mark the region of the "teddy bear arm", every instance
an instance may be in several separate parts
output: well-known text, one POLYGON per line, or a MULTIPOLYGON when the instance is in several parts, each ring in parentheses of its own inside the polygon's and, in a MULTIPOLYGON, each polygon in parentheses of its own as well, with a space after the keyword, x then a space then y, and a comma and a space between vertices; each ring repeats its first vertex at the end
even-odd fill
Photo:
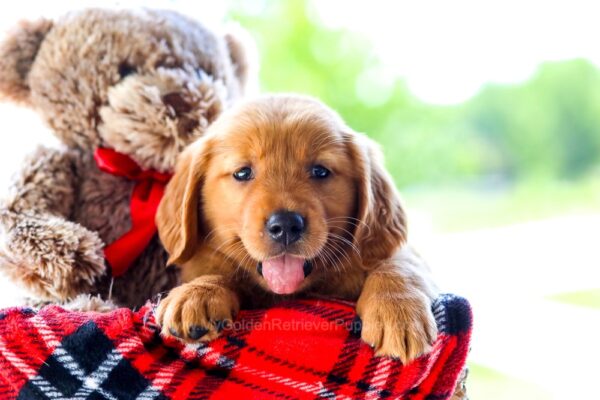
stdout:
POLYGON ((86 293, 98 277, 104 274, 105 268, 102 250, 104 245, 98 234, 69 219, 77 200, 79 156, 77 152, 40 148, 28 158, 12 186, 10 194, 0 209, 0 222, 4 230, 5 251, 0 256, 0 268, 14 280, 20 282, 35 295, 50 300, 63 300, 71 298, 80 293, 86 293))
POLYGON ((40 147, 26 158, 21 169, 14 179, 8 195, 2 205, 2 223, 9 228, 11 223, 23 216, 39 217, 43 214, 69 219, 75 200, 78 183, 78 153, 74 151, 54 149, 40 147))

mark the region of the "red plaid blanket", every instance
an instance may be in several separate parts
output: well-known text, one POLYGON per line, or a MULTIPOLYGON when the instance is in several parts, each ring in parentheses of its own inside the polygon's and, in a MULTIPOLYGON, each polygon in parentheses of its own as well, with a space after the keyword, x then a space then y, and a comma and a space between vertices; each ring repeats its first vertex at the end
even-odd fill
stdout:
POLYGON ((243 311, 232 328, 222 337, 206 345, 184 346, 177 340, 160 336, 149 305, 135 311, 120 309, 110 313, 70 312, 53 305, 36 312, 22 307, 0 311, 0 399, 25 399, 29 400, 68 399, 108 400, 119 399, 348 399, 447 399, 452 395, 457 378, 465 362, 469 344, 472 318, 469 304, 463 298, 444 294, 435 303, 433 308, 441 332, 432 352, 407 365, 393 359, 373 356, 372 350, 359 339, 360 324, 351 304, 333 301, 311 300, 288 302, 267 310, 243 311))

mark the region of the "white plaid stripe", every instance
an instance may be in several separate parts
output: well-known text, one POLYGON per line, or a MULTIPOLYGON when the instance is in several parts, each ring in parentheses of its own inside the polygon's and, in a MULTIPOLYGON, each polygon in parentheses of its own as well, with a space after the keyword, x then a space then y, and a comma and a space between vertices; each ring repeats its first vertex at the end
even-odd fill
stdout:
POLYGON ((34 368, 29 365, 20 357, 11 350, 8 347, 0 335, 0 351, 13 367, 15 369, 22 372, 28 379, 35 377, 37 373, 34 368))
MULTIPOLYGON (((185 367, 185 363, 180 360, 176 360, 171 363, 164 366, 157 371, 152 381, 150 386, 157 390, 161 391, 170 386, 176 373, 185 367)), ((145 398, 137 397, 140 400, 145 398)))
POLYGON ((29 381, 32 383, 48 398, 53 399, 67 400, 67 398, 50 383, 46 379, 39 376, 35 376, 29 381))
POLYGON ((15 369, 24 372, 27 377, 29 382, 33 382, 48 398, 57 399, 64 399, 63 394, 56 390, 52 384, 43 378, 37 375, 36 371, 20 357, 10 350, 8 348, 0 336, 0 350, 15 369))
MULTIPOLYGON (((0 336, 0 349, 12 366, 18 370, 23 371, 31 382, 47 397, 51 399, 64 400, 70 400, 72 397, 67 398, 50 383, 45 378, 38 376, 35 370, 8 348, 2 338, 0 336)), ((111 400, 113 399, 109 396, 104 396, 111 400)))
POLYGON ((443 302, 444 297, 439 297, 434 303, 432 307, 433 308, 433 312, 439 331, 445 331, 447 324, 447 313, 446 304, 444 300, 443 302))
MULTIPOLYGON (((50 346, 56 347, 54 354, 61 363, 64 366, 76 377, 85 383, 81 390, 77 395, 81 395, 83 399, 94 391, 89 390, 89 386, 85 385, 89 378, 94 382, 94 386, 99 387, 102 381, 104 381, 114 366, 122 359, 121 354, 126 356, 143 344, 134 338, 131 338, 121 343, 115 351, 119 358, 114 360, 115 362, 110 365, 105 365, 106 361, 95 371, 90 374, 88 378, 84 377, 83 369, 78 366, 76 362, 61 346, 60 342, 52 329, 48 326, 43 318, 37 316, 31 319, 34 325, 46 343, 50 346)), ((138 395, 138 400, 149 400, 158 396, 162 390, 170 385, 176 373, 184 367, 185 363, 179 360, 176 360, 170 364, 164 366, 158 371, 148 387, 143 392, 138 395)), ((97 391, 110 398, 100 387, 97 391)), ((73 397, 77 399, 80 397, 73 397)))
POLYGON ((381 357, 375 369, 375 372, 369 382, 369 390, 367 393, 366 399, 376 399, 380 398, 380 391, 385 389, 385 383, 389 376, 392 370, 391 368, 393 363, 392 359, 388 357, 381 357))
POLYGON ((52 329, 40 315, 36 315, 28 320, 32 323, 32 324, 49 348, 54 348, 52 354, 60 363, 63 366, 75 377, 81 380, 84 380, 84 372, 73 358, 61 345, 61 343, 58 337, 52 329))
POLYGON ((160 393, 153 385, 149 385, 146 389, 137 396, 136 400, 151 400, 159 396, 161 394, 160 393))
POLYGON ((318 394, 320 398, 329 399, 336 399, 336 397, 335 393, 325 387, 325 386, 322 382, 318 382, 321 387, 321 389, 319 393, 318 394))
MULTIPOLYGON (((307 382, 303 382, 280 376, 273 373, 257 369, 236 363, 220 353, 211 348, 203 349, 205 358, 207 361, 221 365, 225 359, 229 361, 225 363, 232 366, 235 364, 235 371, 254 377, 259 377, 275 383, 281 384, 310 394, 322 396, 320 395, 325 394, 323 390, 325 389, 322 382, 315 384, 307 382)), ((337 400, 351 400, 350 397, 339 394, 335 396, 337 400)))
POLYGON ((64 399, 63 394, 58 391, 52 384, 43 378, 37 375, 37 372, 20 357, 8 348, 1 336, 0 337, 0 351, 16 370, 22 371, 27 377, 30 382, 31 382, 43 392, 48 398, 55 399, 64 399))
MULTIPOLYGON (((130 338, 121 343, 107 355, 106 359, 92 372, 86 376, 83 369, 76 361, 62 346, 58 337, 42 317, 36 315, 30 319, 34 328, 49 348, 54 347, 53 356, 71 375, 79 380, 82 384, 81 388, 74 395, 67 397, 52 384, 42 377, 20 357, 9 349, 0 336, 0 350, 17 370, 23 371, 31 383, 41 391, 47 398, 59 400, 84 400, 95 391, 110 400, 119 400, 100 387, 110 373, 122 359, 126 355, 143 345, 138 338, 130 338)), ((151 400, 159 395, 161 391, 149 384, 136 400, 151 400)))
MULTIPOLYGON (((78 377, 82 382, 82 387, 73 396, 73 400, 85 400, 85 398, 95 391, 99 391, 101 390, 100 386, 106 379, 110 373, 116 366, 123 357, 122 357, 115 348, 108 355, 106 359, 99 365, 97 369, 85 377, 78 377)), ((82 369, 78 368, 80 372, 84 372, 82 369)), ((112 400, 109 396, 108 398, 112 400)))

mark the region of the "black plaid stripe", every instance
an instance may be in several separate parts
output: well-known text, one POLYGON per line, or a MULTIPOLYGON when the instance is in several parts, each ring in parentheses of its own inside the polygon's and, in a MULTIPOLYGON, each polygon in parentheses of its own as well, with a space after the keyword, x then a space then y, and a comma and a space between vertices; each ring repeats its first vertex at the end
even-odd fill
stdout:
MULTIPOLYGON (((217 363, 218 368, 209 371, 206 375, 196 386, 194 390, 190 393, 190 397, 196 399, 208 399, 230 376, 230 372, 236 365, 237 360, 242 351, 248 346, 246 339, 253 331, 248 329, 239 331, 234 334, 227 336, 227 343, 222 354, 217 363)), ((265 310, 257 310, 246 315, 248 326, 253 326, 255 322, 260 321, 264 319, 265 310)), ((201 359, 207 352, 208 348, 200 348, 198 352, 201 359)))
POLYGON ((84 375, 88 375, 97 369, 101 363, 105 360, 107 356, 114 348, 112 343, 93 322, 89 322, 80 327, 74 334, 67 336, 62 340, 61 345, 65 352, 70 355, 77 364, 82 370, 84 375), (93 344, 91 348, 86 347, 91 344, 93 344))
POLYGON ((144 368, 143 373, 148 379, 152 380, 156 379, 165 367, 172 368, 177 368, 177 370, 173 375, 170 383, 162 387, 163 393, 168 398, 172 391, 176 390, 176 386, 180 384, 185 377, 185 374, 191 369, 200 369, 201 367, 198 360, 186 360, 182 359, 180 354, 177 349, 169 346, 165 346, 163 341, 160 335, 160 331, 156 330, 149 341, 144 344, 144 351, 153 358, 152 363, 144 368), (182 368, 174 367, 181 362, 183 362, 182 368))
MULTIPOLYGON (((196 399, 206 399, 223 384, 227 380, 240 385, 280 398, 288 399, 293 397, 276 391, 271 388, 265 388, 261 386, 237 377, 230 375, 231 370, 235 367, 237 358, 242 351, 246 351, 249 347, 246 338, 252 331, 249 330, 245 331, 238 331, 236 334, 226 337, 227 343, 224 354, 220 357, 217 363, 219 369, 215 369, 208 372, 206 377, 197 385, 194 391, 190 393, 190 397, 196 399)), ((342 310, 326 308, 304 303, 296 303, 284 303, 279 306, 304 312, 309 314, 316 315, 331 322, 346 325, 352 320, 353 313, 342 310)), ((264 316, 264 309, 251 314, 250 319, 260 321, 264 316)), ((199 350, 200 357, 204 356, 208 349, 200 349, 199 350)), ((250 322, 247 326, 253 326, 250 322)), ((321 394, 326 395, 326 391, 321 394)))
MULTIPOLYGON (((354 340, 361 335, 362 322, 359 317, 345 310, 327 308, 323 308, 311 303, 294 302, 287 304, 282 304, 279 306, 319 316, 324 319, 337 324, 343 325, 348 329, 349 334, 340 353, 337 361, 330 373, 327 375, 325 384, 317 397, 334 399, 339 388, 350 383, 348 375, 356 359, 361 342, 354 340)), ((398 378, 402 369, 401 363, 390 374, 387 378, 385 387, 382 391, 375 387, 371 386, 370 382, 374 374, 380 358, 372 356, 363 374, 363 377, 356 384, 356 389, 355 396, 360 398, 371 392, 377 392, 378 397, 384 399, 392 395, 390 388, 394 385, 398 378)))
POLYGON ((354 397, 359 398, 366 396, 366 394, 376 389, 371 386, 370 383, 372 379, 380 359, 374 355, 372 355, 368 363, 363 372, 363 376, 360 380, 356 382, 356 390, 354 393, 354 397))
POLYGON ((239 385, 250 389, 257 392, 263 393, 264 395, 268 395, 274 397, 285 400, 297 400, 298 397, 276 391, 276 390, 270 388, 266 388, 256 384, 247 381, 237 377, 230 377, 229 380, 239 385))
POLYGON ((47 359, 39 370, 37 376, 29 380, 23 387, 18 396, 18 400, 60 400, 64 399, 101 400, 128 400, 132 399, 145 400, 168 400, 163 395, 150 386, 150 382, 145 378, 119 353, 110 340, 94 322, 88 322, 80 327, 76 332, 64 338, 61 343, 47 359))
POLYGON ((461 297, 451 294, 442 294, 433 303, 432 308, 438 327, 439 332, 446 333, 450 335, 455 335, 467 332, 472 328, 472 319, 471 308, 467 300, 461 297))
POLYGON ((354 336, 348 334, 337 360, 327 377, 326 381, 318 397, 319 398, 335 398, 336 391, 339 390, 340 386, 347 384, 349 382, 348 378, 348 374, 353 365, 358 354, 359 348, 361 344, 354 336))
POLYGON ((0 374, 0 399, 4 399, 11 398, 14 394, 14 390, 9 383, 9 382, 4 380, 0 374))
POLYGON ((392 391, 399 379, 404 367, 402 364, 398 364, 392 371, 385 382, 384 389, 379 392, 380 398, 387 398, 391 395, 392 391))

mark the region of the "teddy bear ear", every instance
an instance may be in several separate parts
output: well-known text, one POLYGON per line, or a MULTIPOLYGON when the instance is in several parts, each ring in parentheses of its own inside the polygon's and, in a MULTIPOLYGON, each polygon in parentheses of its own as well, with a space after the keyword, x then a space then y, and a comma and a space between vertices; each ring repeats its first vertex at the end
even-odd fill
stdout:
POLYGON ((258 52, 256 44, 249 32, 244 29, 237 23, 230 23, 226 28, 225 39, 231 60, 234 68, 234 72, 240 83, 242 94, 250 94, 258 91, 258 77, 259 61, 258 52))
POLYGON ((41 44, 52 26, 52 21, 44 19, 34 21, 23 21, 9 32, 0 44, 0 96, 21 102, 28 102, 29 94, 28 76, 41 44))

